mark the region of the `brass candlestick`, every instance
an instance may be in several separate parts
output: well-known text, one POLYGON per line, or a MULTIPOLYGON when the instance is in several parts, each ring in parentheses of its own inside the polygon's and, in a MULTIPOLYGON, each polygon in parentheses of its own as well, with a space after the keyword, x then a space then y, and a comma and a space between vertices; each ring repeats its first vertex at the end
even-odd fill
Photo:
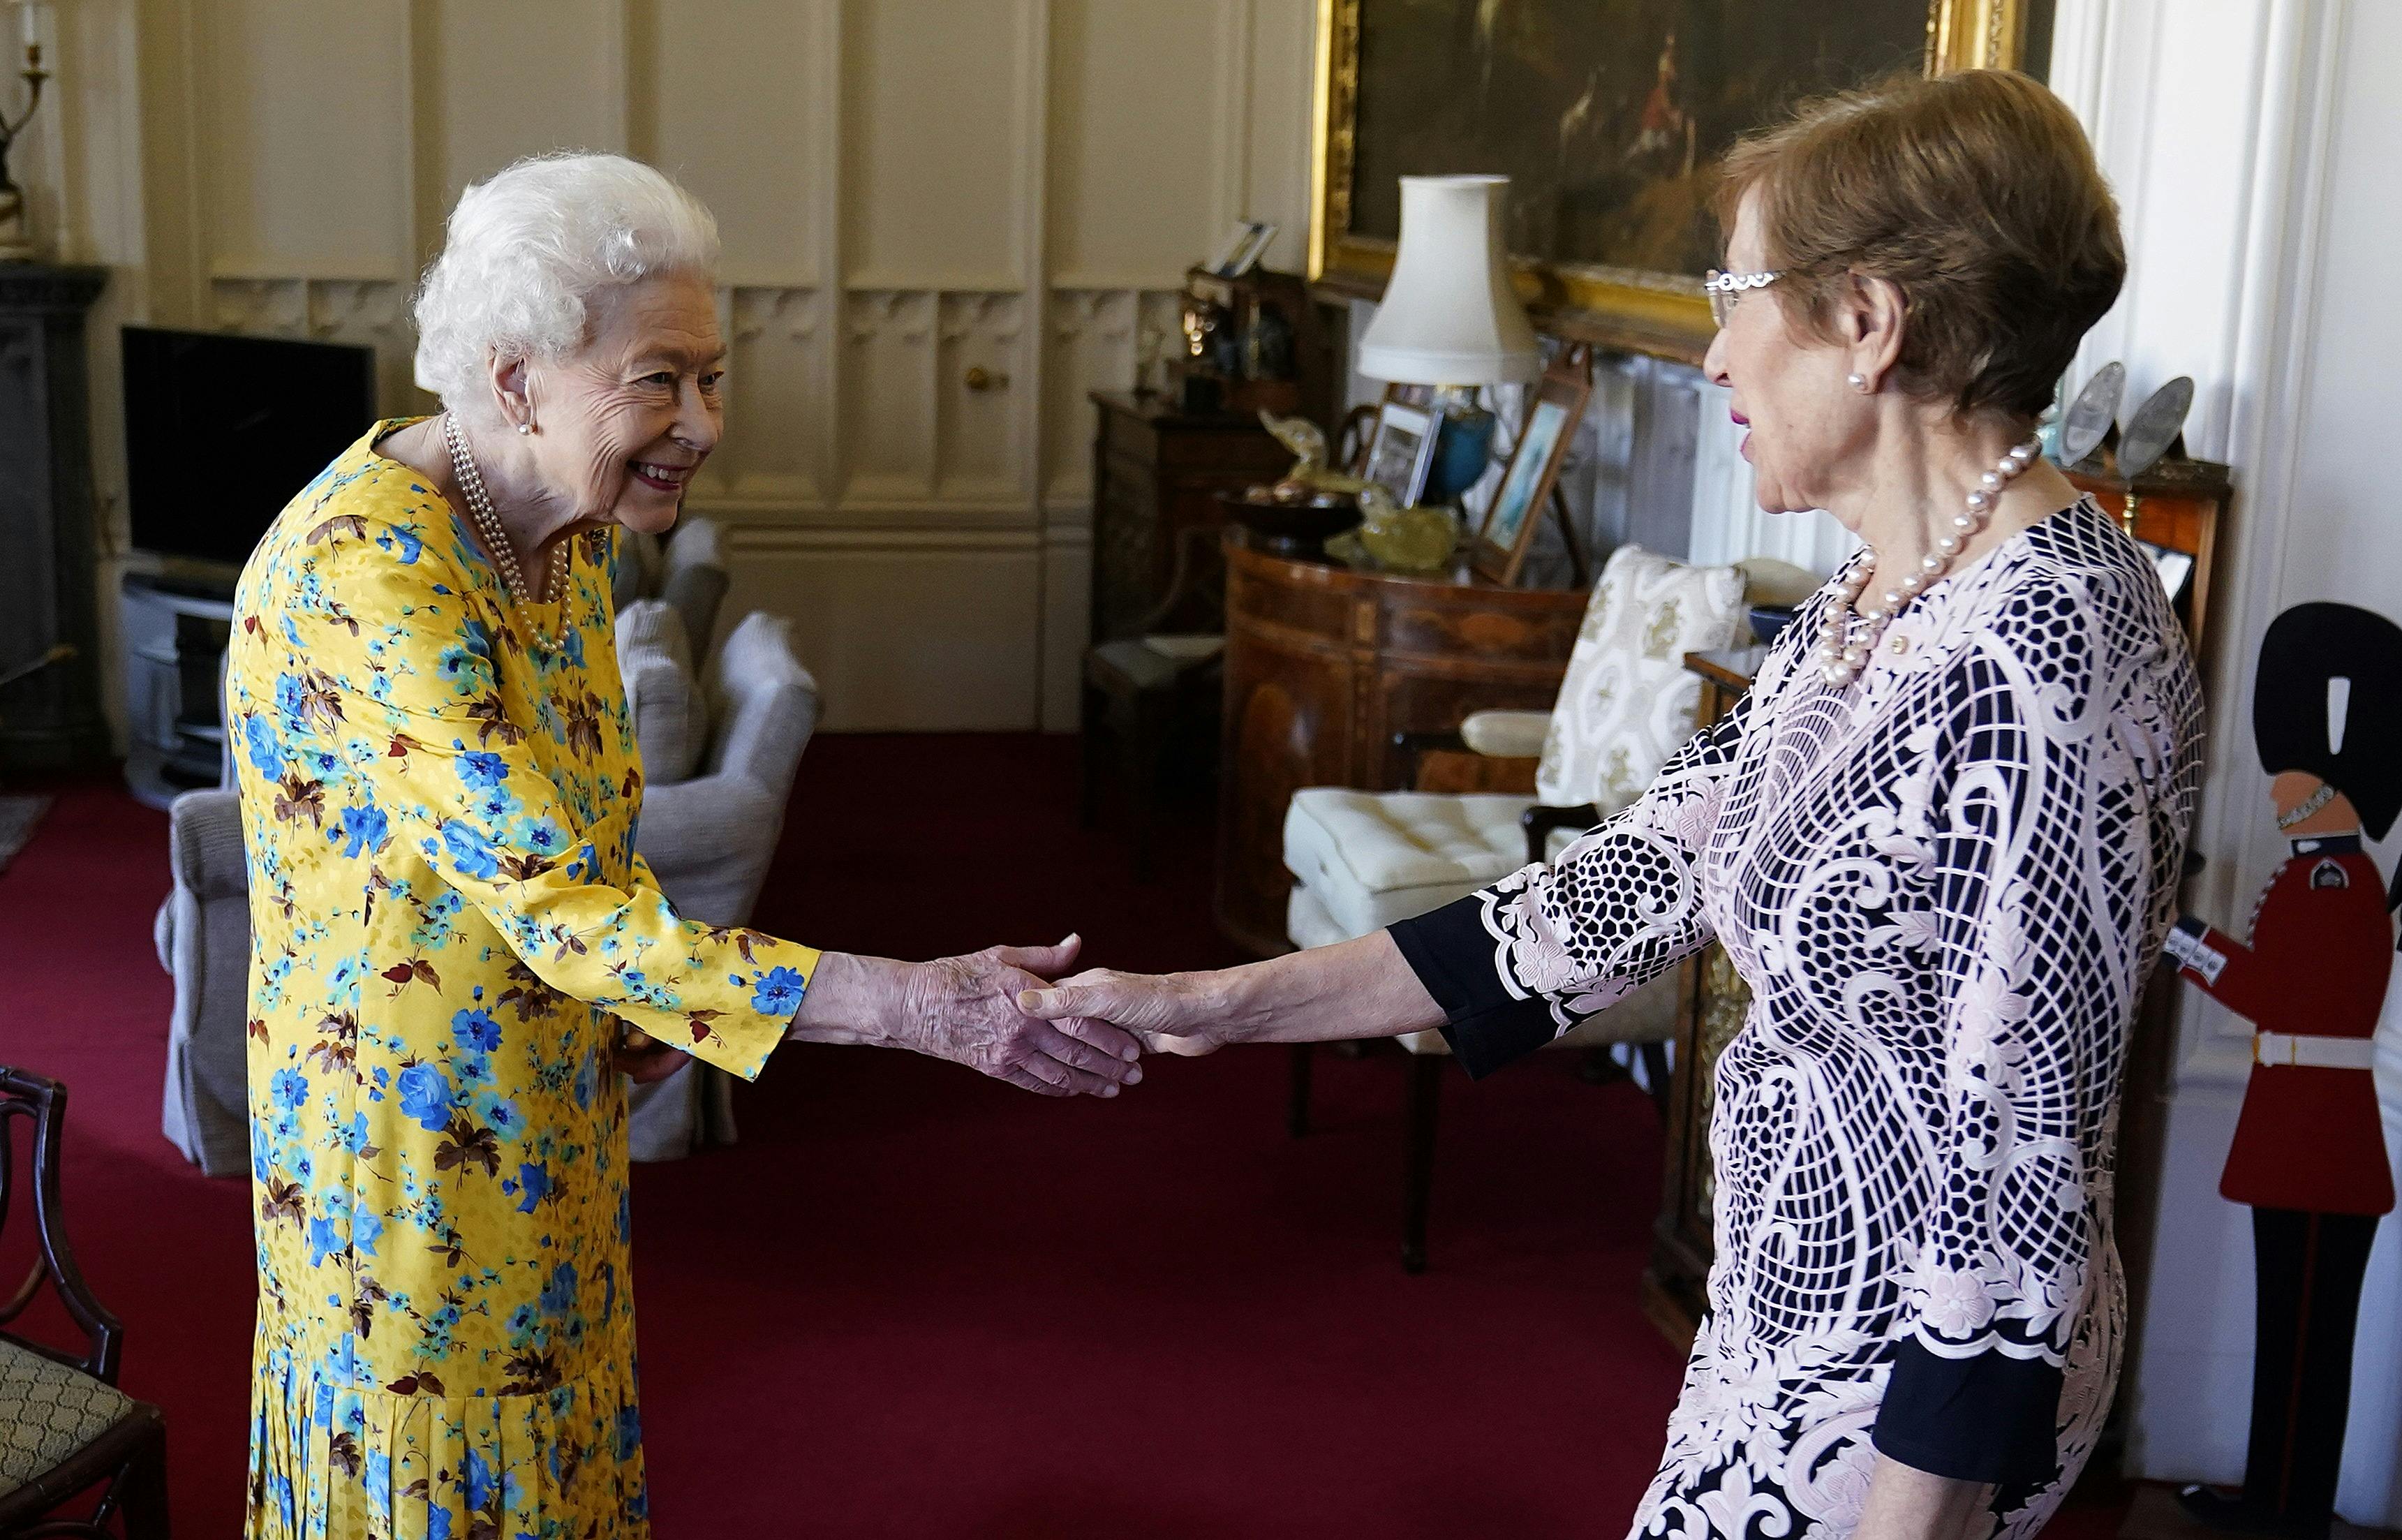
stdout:
MULTIPOLYGON (((21 75, 27 84, 27 99, 23 110, 12 118, 0 111, 0 261, 28 261, 36 257, 26 222, 23 192, 15 182, 7 165, 8 151, 37 109, 48 72, 42 67, 42 45, 29 38, 24 45, 26 63, 21 75)), ((27 11, 29 19, 36 13, 27 11)))

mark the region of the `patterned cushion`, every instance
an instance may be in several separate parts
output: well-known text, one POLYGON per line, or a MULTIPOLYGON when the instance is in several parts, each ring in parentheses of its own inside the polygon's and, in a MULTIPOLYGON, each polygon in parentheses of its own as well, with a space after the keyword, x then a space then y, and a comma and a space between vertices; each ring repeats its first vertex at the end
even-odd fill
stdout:
POLYGON ((76 1368, 56 1362, 0 1337, 0 1497, 4 1497, 54 1469, 127 1415, 136 1405, 129 1396, 76 1368))
POLYGON ((1701 681, 1682 666, 1686 652, 1730 647, 1744 623, 1744 577, 1735 566, 1691 567, 1629 545, 1613 552, 1594 588, 1555 707, 1537 778, 1539 800, 1549 805, 1595 804, 1608 816, 1644 792, 1668 756, 1691 735, 1701 681))
POLYGON ((683 620, 676 608, 663 600, 641 599, 630 603, 617 614, 615 624, 619 662, 645 779, 654 784, 672 784, 691 777, 702 758, 709 727, 708 701, 695 673, 683 620))

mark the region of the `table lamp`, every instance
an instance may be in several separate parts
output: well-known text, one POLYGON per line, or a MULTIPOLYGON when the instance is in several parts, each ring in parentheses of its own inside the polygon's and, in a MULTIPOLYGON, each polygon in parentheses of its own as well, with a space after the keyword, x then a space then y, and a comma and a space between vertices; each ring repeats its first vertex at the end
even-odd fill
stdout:
POLYGON ((1476 402, 1476 386, 1531 380, 1545 367, 1535 333, 1512 284, 1501 232, 1501 212, 1510 178, 1498 175, 1401 176, 1401 238, 1394 269, 1378 311, 1360 343, 1359 371, 1371 379, 1434 386, 1444 416, 1422 503, 1453 503, 1482 477, 1489 460, 1495 418, 1476 402))

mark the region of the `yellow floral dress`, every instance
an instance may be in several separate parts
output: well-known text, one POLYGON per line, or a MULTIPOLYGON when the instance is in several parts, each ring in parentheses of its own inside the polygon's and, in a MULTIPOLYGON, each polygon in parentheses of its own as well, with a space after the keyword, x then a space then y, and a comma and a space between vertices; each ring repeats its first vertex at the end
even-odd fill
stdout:
POLYGON ((251 1536, 535 1540, 647 1534, 630 1293, 625 1096, 610 1060, 621 1020, 745 1077, 755 1076, 796 1010, 819 954, 747 931, 681 922, 634 848, 642 777, 614 649, 607 534, 575 536, 566 591, 521 611, 454 510, 414 472, 374 450, 392 422, 378 424, 286 507, 249 562, 240 586, 227 692, 239 770, 253 918, 249 1088, 259 1277, 248 1528, 251 1536))

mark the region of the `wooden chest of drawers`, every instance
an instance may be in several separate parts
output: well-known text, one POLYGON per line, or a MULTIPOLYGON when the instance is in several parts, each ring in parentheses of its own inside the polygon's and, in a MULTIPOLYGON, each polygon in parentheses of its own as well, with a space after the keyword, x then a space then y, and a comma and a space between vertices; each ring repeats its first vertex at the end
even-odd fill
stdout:
POLYGON ((1184 415, 1173 409, 1166 397, 1094 391, 1097 418, 1095 443, 1091 635, 1096 643, 1129 636, 1166 593, 1182 530, 1222 522, 1216 495, 1280 478, 1291 466, 1293 456, 1254 420, 1227 414, 1184 415))

